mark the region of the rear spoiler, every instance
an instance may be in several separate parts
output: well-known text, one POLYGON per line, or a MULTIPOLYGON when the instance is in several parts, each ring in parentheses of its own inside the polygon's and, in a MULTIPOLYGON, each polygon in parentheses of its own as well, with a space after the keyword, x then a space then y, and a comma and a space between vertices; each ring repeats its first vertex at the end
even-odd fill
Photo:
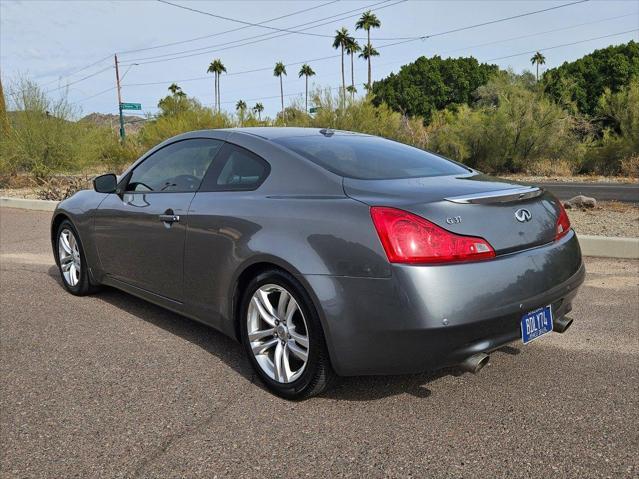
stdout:
POLYGON ((494 191, 482 193, 470 194, 445 198, 446 201, 461 204, 473 204, 502 203, 519 201, 540 196, 544 191, 538 187, 524 187, 522 188, 518 188, 494 191))

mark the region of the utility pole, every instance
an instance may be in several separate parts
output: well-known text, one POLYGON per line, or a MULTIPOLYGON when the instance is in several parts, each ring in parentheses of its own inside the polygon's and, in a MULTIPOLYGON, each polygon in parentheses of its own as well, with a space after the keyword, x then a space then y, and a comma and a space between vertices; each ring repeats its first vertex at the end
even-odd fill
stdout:
POLYGON ((116 77, 116 81, 118 101, 119 119, 120 126, 119 133, 120 131, 120 136, 122 143, 125 139, 125 133, 122 106, 121 89, 118 63, 117 54, 114 55, 116 77))

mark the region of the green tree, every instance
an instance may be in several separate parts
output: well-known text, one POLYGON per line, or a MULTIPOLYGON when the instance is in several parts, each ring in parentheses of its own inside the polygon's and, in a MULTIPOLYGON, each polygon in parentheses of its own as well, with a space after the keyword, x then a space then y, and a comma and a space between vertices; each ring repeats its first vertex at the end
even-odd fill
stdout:
POLYGON ((159 116, 174 116, 191 109, 197 104, 196 100, 188 97, 176 83, 172 83, 168 88, 170 94, 159 100, 158 107, 160 110, 159 116))
POLYGON ((213 73, 215 78, 215 97, 214 106, 215 110, 219 112, 221 108, 220 99, 220 78, 221 74, 227 71, 225 67, 220 59, 216 59, 211 62, 207 70, 207 73, 213 73))
POLYGON ((632 80, 628 86, 622 88, 614 94, 610 89, 606 89, 598 102, 596 115, 605 125, 600 139, 593 150, 588 154, 584 170, 588 172, 596 172, 600 174, 619 174, 623 163, 634 157, 635 165, 635 172, 625 171, 624 174, 635 175, 639 158, 639 78, 632 80))
POLYGON ((236 104, 236 110, 238 111, 242 111, 246 110, 247 106, 245 102, 243 102, 245 101, 240 99, 236 104))
POLYGON ((355 38, 349 36, 346 42, 345 48, 346 52, 350 55, 351 63, 351 82, 350 89, 346 89, 351 93, 351 99, 353 99, 356 91, 355 87, 354 74, 354 55, 362 50, 355 38))
POLYGON ((245 112, 247 108, 247 105, 245 101, 241 99, 237 101, 236 106, 236 110, 238 113, 239 118, 240 122, 241 127, 244 121, 245 112))
POLYGON ((313 76, 316 74, 313 70, 309 65, 305 63, 300 69, 298 76, 300 79, 303 75, 305 78, 305 111, 308 112, 308 80, 309 76, 313 76))
POLYGON ((539 81, 539 65, 541 65, 545 64, 545 59, 544 55, 537 51, 534 56, 530 59, 532 65, 536 65, 536 81, 539 81))
MULTIPOLYGON (((379 56, 379 52, 373 47, 369 45, 365 45, 361 53, 360 52, 359 57, 364 59, 364 60, 368 61, 369 67, 369 79, 370 77, 370 59, 375 56, 379 56)), ((370 82, 366 84, 366 89, 371 92, 371 86, 370 82)))
POLYGON ((258 102, 258 104, 257 102, 253 108, 253 110, 258 116, 258 120, 261 121, 261 114, 264 110, 264 107, 262 103, 258 102))
POLYGON ((336 32, 332 46, 336 49, 340 49, 341 55, 341 72, 342 84, 341 93, 343 105, 345 102, 345 92, 346 86, 345 82, 344 59, 344 51, 350 37, 348 31, 344 26, 340 30, 336 30, 336 32))
POLYGON ((381 23, 377 16, 369 10, 364 12, 356 24, 356 30, 362 29, 367 31, 367 43, 364 50, 368 52, 367 56, 359 55, 368 61, 368 81, 367 83, 369 92, 371 90, 372 82, 371 57, 379 54, 377 53, 373 54, 374 50, 371 44, 370 35, 370 30, 373 28, 381 28, 381 23))
POLYGON ((639 77, 639 43, 631 41, 626 44, 609 47, 597 50, 573 62, 567 62, 556 68, 547 70, 543 76, 542 81, 545 91, 551 95, 555 100, 565 105, 571 105, 581 113, 591 116, 596 115, 599 99, 606 89, 615 93, 628 86, 633 78, 639 77))
POLYGON ((498 70, 496 65, 481 64, 474 58, 443 59, 437 55, 431 58, 420 57, 415 62, 401 67, 399 73, 390 75, 386 78, 375 82, 373 86, 374 101, 377 106, 384 101, 394 110, 410 116, 422 116, 427 123, 435 111, 454 105, 470 104, 474 101, 473 93, 477 88, 485 84, 498 70))
POLYGON ((283 116, 284 111, 283 80, 283 75, 287 75, 286 68, 282 61, 276 63, 275 67, 273 72, 274 76, 279 77, 280 82, 281 104, 281 112, 283 116))
POLYGON ((429 148, 479 169, 491 173, 528 171, 540 160, 554 163, 569 162, 573 171, 577 168, 586 148, 576 132, 576 120, 539 89, 531 88, 516 75, 506 71, 494 76, 485 87, 478 90, 479 100, 474 108, 464 105, 435 112, 429 125, 429 148))
POLYGON ((180 96, 184 95, 184 94, 181 87, 179 87, 176 83, 172 83, 168 88, 169 92, 173 95, 177 95, 180 96))

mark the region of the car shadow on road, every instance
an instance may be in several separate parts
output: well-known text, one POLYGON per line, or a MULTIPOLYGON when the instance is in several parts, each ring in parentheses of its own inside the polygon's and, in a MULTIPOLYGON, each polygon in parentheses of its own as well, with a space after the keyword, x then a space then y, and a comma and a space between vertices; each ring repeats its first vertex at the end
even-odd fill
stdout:
MULTIPOLYGON (((105 287, 93 296, 97 300, 105 302, 123 311, 194 344, 216 357, 257 387, 266 390, 259 381, 254 381, 254 374, 241 345, 237 342, 212 328, 111 287, 105 287)), ((433 393, 431 383, 448 376, 458 377, 465 373, 456 368, 448 368, 433 372, 409 375, 387 376, 361 376, 337 378, 333 387, 319 396, 322 398, 335 400, 356 401, 372 401, 404 394, 408 394, 421 399, 429 398, 433 393)), ((57 267, 53 266, 47 272, 62 286, 57 267)), ((519 354, 519 350, 506 345, 500 351, 510 355, 519 354)))

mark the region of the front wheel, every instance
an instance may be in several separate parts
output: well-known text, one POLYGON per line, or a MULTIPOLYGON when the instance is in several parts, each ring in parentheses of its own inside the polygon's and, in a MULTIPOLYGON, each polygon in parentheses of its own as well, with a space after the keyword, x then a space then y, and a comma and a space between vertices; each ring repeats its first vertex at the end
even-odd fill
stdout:
POLYGON ((304 399, 321 393, 327 386, 334 375, 329 360, 322 328, 315 309, 307 294, 297 280, 283 271, 271 270, 262 273, 252 280, 245 291, 240 310, 240 316, 242 340, 252 365, 266 386, 277 395, 289 399, 304 399))
POLYGON ((66 290, 72 294, 79 296, 89 294, 95 289, 91 284, 89 279, 87 263, 83 248, 76 230, 70 221, 64 220, 58 228, 56 237, 57 249, 57 261, 63 284, 66 290))

